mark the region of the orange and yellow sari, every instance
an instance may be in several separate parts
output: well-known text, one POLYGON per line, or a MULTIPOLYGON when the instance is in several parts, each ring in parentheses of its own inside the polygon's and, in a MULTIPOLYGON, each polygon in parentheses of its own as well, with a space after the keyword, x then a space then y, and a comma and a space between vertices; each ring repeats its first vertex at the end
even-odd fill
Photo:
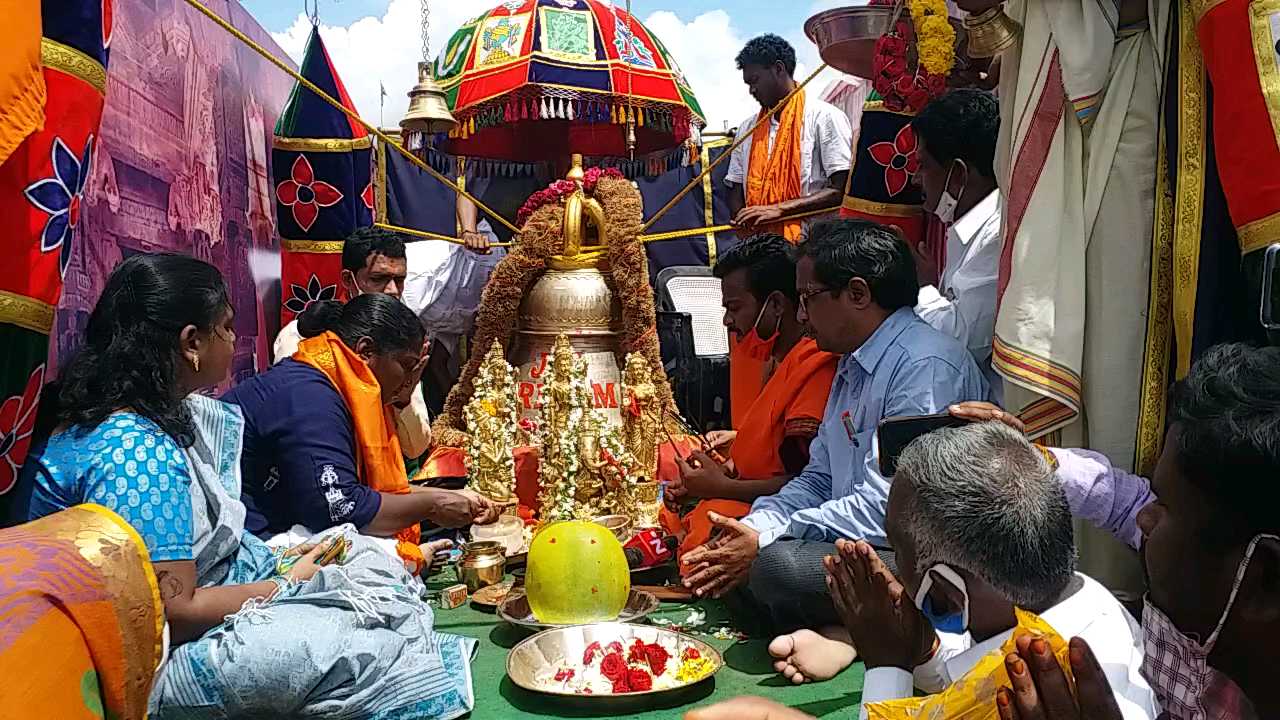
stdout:
MULTIPOLYGON (((781 455, 781 448, 788 437, 813 438, 822 419, 839 356, 821 351, 812 338, 803 338, 787 355, 768 379, 754 401, 735 423, 738 434, 730 451, 730 457, 741 478, 767 479, 787 474, 781 455)), ((671 534, 685 534, 679 549, 680 555, 708 541, 713 528, 707 513, 714 512, 728 517, 741 518, 750 511, 750 503, 726 499, 704 499, 682 518, 664 509, 663 526, 671 534)))
MULTIPOLYGON (((293 358, 318 369, 331 381, 343 399, 353 419, 356 448, 357 472, 362 482, 377 492, 404 494, 411 492, 403 457, 391 411, 382 401, 380 385, 365 362, 331 331, 303 340, 293 358)), ((397 532, 397 551, 401 558, 413 566, 415 574, 426 564, 420 546, 420 526, 414 525, 397 532)))
POLYGON ((153 679, 163 653, 164 611, 146 547, 134 529, 110 509, 86 503, 0 532, 0 678, 0 715, 65 720, 116 718, 134 720, 144 718, 153 679))

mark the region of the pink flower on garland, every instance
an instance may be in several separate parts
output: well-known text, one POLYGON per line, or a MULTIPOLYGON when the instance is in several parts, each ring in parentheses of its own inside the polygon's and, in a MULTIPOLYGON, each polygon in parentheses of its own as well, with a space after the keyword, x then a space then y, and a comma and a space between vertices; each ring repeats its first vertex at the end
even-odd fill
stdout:
POLYGON ((308 232, 318 217, 320 208, 332 206, 341 201, 345 196, 337 188, 324 181, 316 180, 312 166, 305 155, 301 154, 295 160, 291 169, 291 178, 283 181, 276 188, 277 199, 283 206, 290 207, 295 222, 303 232, 308 232))
POLYGON ((889 196, 895 196, 905 189, 911 177, 915 175, 919 168, 919 159, 917 153, 917 142, 909 123, 899 131, 892 142, 886 141, 873 144, 867 149, 874 161, 885 168, 885 186, 889 196))

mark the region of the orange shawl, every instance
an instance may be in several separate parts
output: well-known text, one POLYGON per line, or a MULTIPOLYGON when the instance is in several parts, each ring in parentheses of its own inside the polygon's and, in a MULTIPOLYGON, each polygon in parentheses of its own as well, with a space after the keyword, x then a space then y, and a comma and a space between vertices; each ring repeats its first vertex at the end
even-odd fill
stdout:
POLYGON ((734 426, 738 433, 729 454, 742 478, 765 479, 785 474, 785 470, 779 451, 787 435, 813 435, 823 417, 838 359, 836 355, 819 350, 813 338, 802 338, 785 357, 746 412, 742 423, 734 426))
MULTIPOLYGON (((787 435, 814 435, 824 415, 839 356, 818 350, 814 339, 804 337, 788 354, 746 409, 734 411, 735 427, 739 432, 729 453, 741 477, 747 479, 767 479, 785 474, 786 470, 779 451, 787 435)), ((671 534, 685 533, 678 551, 682 554, 708 541, 713 529, 707 513, 712 512, 739 519, 750 511, 751 504, 729 499, 703 499, 683 519, 664 509, 662 519, 663 525, 671 534)), ((760 365, 752 365, 752 372, 758 372, 760 365)))
MULTIPOLYGON (((762 109, 753 132, 746 180, 745 197, 747 207, 769 205, 799 198, 804 194, 801 185, 801 152, 805 103, 805 93, 801 89, 780 111, 779 124, 771 152, 769 140, 771 122, 766 109, 762 109)), ((795 244, 800 240, 803 227, 802 221, 794 220, 761 228, 762 231, 776 232, 795 244)))
MULTIPOLYGON (((303 340, 293 358, 316 368, 326 375, 342 397, 353 419, 358 475, 367 486, 376 491, 397 494, 407 494, 411 491, 398 438, 390 409, 382 403, 380 385, 363 359, 350 349, 331 331, 303 340)), ((420 529, 416 524, 397 533, 397 550, 402 559, 416 566, 415 573, 424 565, 424 557, 419 547, 420 529)))

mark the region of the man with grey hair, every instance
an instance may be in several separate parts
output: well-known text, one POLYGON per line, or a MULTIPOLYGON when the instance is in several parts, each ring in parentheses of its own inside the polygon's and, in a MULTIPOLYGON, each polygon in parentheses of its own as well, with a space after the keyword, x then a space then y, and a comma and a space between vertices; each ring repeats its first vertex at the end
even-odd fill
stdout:
MULTIPOLYGON (((835 605, 867 669, 863 693, 863 704, 913 696, 915 687, 930 693, 940 692, 969 673, 982 657, 1005 646, 1017 624, 1015 608, 1035 613, 1063 638, 1082 637, 1089 642, 1107 674, 1124 718, 1153 718, 1156 714, 1153 692, 1139 674, 1143 654, 1140 628, 1120 603, 1097 582, 1075 571, 1075 552, 1070 509, 1052 463, 1017 431, 998 423, 983 423, 933 432, 914 441, 902 454, 888 501, 886 532, 896 554, 901 581, 893 576, 866 542, 840 541, 825 563, 835 605)), ((995 701, 994 683, 989 698, 978 698, 983 704, 995 701)))

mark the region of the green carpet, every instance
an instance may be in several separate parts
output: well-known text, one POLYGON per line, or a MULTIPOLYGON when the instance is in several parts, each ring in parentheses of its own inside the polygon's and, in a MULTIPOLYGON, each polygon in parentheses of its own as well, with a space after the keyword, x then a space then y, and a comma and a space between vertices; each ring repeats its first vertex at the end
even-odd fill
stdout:
MULTIPOLYGON (((856 664, 832 681, 793 686, 773 671, 764 640, 721 640, 699 635, 722 652, 726 665, 711 681, 700 684, 689 694, 659 705, 649 698, 646 705, 619 709, 589 705, 590 700, 566 706, 563 701, 522 690, 505 677, 506 652, 529 633, 500 621, 494 614, 467 603, 456 609, 436 609, 436 630, 478 639, 479 649, 472 666, 476 706, 470 717, 476 720, 506 720, 515 718, 580 717, 649 718, 678 718, 687 710, 743 695, 765 696, 817 717, 844 718, 855 717, 863 679, 863 665, 856 664)), ((704 601, 691 605, 665 603, 653 617, 664 617, 677 622, 685 620, 693 607, 706 611, 706 624, 701 628, 707 630, 731 624, 726 608, 718 601, 704 601)), ((453 582, 453 570, 446 570, 427 584, 433 592, 453 582)))

